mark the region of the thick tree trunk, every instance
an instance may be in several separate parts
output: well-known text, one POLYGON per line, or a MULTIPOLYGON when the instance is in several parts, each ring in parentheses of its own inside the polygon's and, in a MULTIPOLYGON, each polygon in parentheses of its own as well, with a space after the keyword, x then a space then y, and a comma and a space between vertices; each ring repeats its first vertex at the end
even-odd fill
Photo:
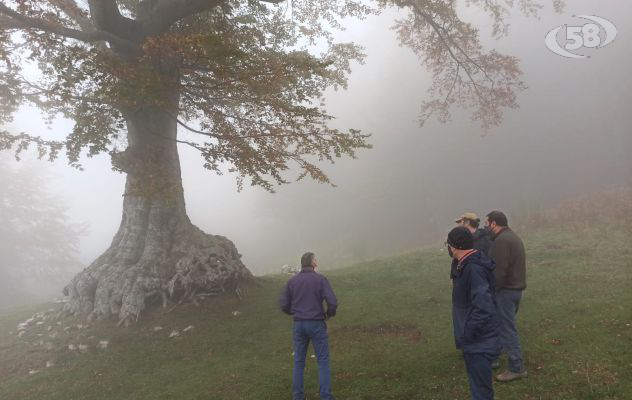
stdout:
POLYGON ((146 108, 126 114, 129 144, 126 150, 113 156, 113 165, 127 174, 121 225, 110 247, 87 268, 76 276, 63 291, 70 298, 64 309, 69 313, 87 315, 91 318, 102 318, 116 316, 125 323, 138 319, 142 310, 152 301, 162 299, 163 305, 170 301, 195 300, 196 294, 238 289, 239 283, 251 277, 233 243, 225 237, 206 234, 191 223, 186 213, 176 141, 176 122, 167 112, 146 108))

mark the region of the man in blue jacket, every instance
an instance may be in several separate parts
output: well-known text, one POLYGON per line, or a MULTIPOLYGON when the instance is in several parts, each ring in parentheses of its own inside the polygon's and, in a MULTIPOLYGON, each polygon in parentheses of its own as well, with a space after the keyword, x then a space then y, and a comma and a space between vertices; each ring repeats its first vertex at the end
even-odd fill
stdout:
POLYGON ((306 355, 310 340, 316 354, 319 372, 320 396, 321 400, 334 400, 331 389, 331 385, 327 328, 325 320, 336 315, 337 299, 327 279, 314 271, 318 266, 314 253, 308 252, 301 257, 301 271, 289 280, 284 289, 279 302, 282 311, 293 316, 294 367, 293 374, 293 400, 305 400, 303 381, 306 355), (327 302, 327 311, 323 307, 323 301, 327 302))
POLYGON ((471 392, 472 400, 493 400, 492 371, 492 361, 496 359, 500 353, 501 347, 498 334, 498 321, 494 297, 495 287, 495 282, 493 273, 495 266, 494 262, 479 251, 473 249, 473 236, 469 230, 463 227, 458 227, 450 231, 446 244, 450 255, 457 261, 453 284, 452 300, 453 304, 453 324, 456 347, 462 350, 465 363, 471 392))

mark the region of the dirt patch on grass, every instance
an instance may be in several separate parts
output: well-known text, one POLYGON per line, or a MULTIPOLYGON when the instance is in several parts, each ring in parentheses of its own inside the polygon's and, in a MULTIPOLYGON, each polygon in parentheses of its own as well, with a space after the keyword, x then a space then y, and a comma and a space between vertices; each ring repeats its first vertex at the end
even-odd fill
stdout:
POLYGON ((332 332, 333 335, 355 336, 384 336, 401 338, 413 343, 425 342, 425 339, 422 333, 416 326, 404 324, 380 324, 378 325, 354 325, 342 326, 335 328, 332 332))
POLYGON ((617 384, 619 381, 618 374, 612 371, 604 365, 597 363, 590 363, 587 362, 583 363, 578 363, 576 368, 572 372, 573 374, 577 374, 585 378, 592 392, 595 386, 608 386, 617 384))

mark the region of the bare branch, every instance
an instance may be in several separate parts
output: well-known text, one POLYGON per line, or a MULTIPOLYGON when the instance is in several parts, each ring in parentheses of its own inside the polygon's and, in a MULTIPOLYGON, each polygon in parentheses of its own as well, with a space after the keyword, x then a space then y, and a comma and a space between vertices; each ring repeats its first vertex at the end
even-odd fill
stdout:
MULTIPOLYGON (((418 14, 422 16, 433 29, 450 55, 457 65, 463 68, 474 88, 475 92, 482 101, 483 97, 479 90, 479 86, 473 77, 467 65, 459 59, 453 51, 450 44, 455 44, 450 38, 449 33, 444 37, 442 29, 433 19, 430 15, 420 9, 416 4, 412 4, 418 14)), ((487 75, 485 71, 476 63, 471 62, 481 70, 492 83, 494 83, 487 75)), ((460 51, 465 54, 466 58, 471 61, 471 59, 459 46, 455 46, 460 51)))

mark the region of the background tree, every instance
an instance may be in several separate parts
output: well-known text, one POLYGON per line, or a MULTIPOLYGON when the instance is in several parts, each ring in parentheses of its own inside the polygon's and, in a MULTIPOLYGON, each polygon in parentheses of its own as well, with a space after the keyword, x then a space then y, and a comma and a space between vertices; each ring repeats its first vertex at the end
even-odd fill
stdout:
MULTIPOLYGON (((421 123, 433 115, 446 122, 452 104, 472 108, 472 117, 486 127, 500 124, 503 109, 516 107, 516 93, 524 88, 516 58, 481 48, 477 28, 458 17, 455 0, 386 1, 368 2, 326 0, 297 2, 272 0, 246 1, 208 0, 11 0, 0 3, 0 95, 3 99, 0 117, 6 122, 21 104, 36 104, 51 120, 60 114, 76 123, 64 141, 50 141, 31 133, 0 132, 0 147, 22 150, 34 144, 42 156, 54 160, 63 149, 72 165, 78 167, 81 154, 110 153, 114 169, 127 173, 122 222, 110 248, 65 287, 70 299, 65 311, 97 317, 117 316, 122 323, 138 317, 150 297, 192 299, 199 291, 236 290, 240 282, 251 277, 233 243, 224 237, 205 234, 192 224, 186 214, 177 148, 178 142, 200 151, 205 168, 220 174, 222 165, 230 165, 240 189, 247 180, 268 190, 292 180, 287 174, 297 170, 296 180, 308 176, 320 182, 330 182, 316 162, 354 155, 358 149, 368 148, 367 135, 353 129, 342 131, 329 127, 332 116, 327 113, 322 93, 329 87, 345 87, 352 61, 363 62, 362 50, 352 43, 335 43, 333 33, 346 17, 362 18, 394 6, 408 11, 408 17, 395 23, 401 42, 417 53, 434 78, 429 99, 422 104, 421 123)), ((532 0, 467 0, 488 12, 494 21, 494 36, 501 36, 508 31, 504 19, 515 5, 531 16, 540 6, 532 0)))
POLYGON ((50 296, 59 295, 59 287, 81 268, 77 258, 79 241, 83 227, 69 222, 64 204, 47 190, 47 175, 33 164, 24 165, 20 168, 14 168, 7 158, 0 155, 0 222, 0 276, 0 304, 4 307, 35 300, 43 300, 50 296))

